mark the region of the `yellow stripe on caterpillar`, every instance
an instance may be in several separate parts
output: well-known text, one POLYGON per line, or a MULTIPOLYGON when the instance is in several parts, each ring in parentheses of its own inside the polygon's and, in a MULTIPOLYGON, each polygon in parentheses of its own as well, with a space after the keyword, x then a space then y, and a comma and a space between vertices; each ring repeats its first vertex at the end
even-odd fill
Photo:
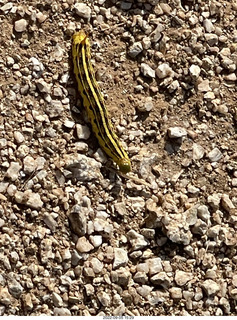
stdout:
POLYGON ((131 163, 127 154, 120 143, 117 136, 114 132, 108 116, 108 112, 105 105, 104 100, 97 82, 95 78, 95 74, 91 63, 90 46, 89 39, 85 32, 82 30, 75 33, 72 38, 72 52, 74 72, 77 82, 79 93, 83 100, 83 104, 87 112, 93 131, 96 136, 101 147, 106 154, 118 165, 121 172, 126 173, 131 171, 131 163))

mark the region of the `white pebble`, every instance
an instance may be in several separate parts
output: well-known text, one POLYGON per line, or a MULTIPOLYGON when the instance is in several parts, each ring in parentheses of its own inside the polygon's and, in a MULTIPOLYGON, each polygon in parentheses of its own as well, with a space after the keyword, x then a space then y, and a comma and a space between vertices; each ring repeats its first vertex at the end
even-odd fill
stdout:
POLYGON ((91 8, 87 5, 84 3, 76 3, 74 6, 75 11, 77 15, 81 17, 89 20, 91 17, 91 8))
POLYGON ((173 71, 169 65, 166 63, 162 63, 164 64, 159 65, 157 69, 156 70, 156 74, 158 78, 162 79, 166 77, 171 75, 173 72, 173 71))
POLYGON ((28 23, 25 19, 22 19, 15 21, 14 28, 16 32, 24 32, 26 30, 28 23))

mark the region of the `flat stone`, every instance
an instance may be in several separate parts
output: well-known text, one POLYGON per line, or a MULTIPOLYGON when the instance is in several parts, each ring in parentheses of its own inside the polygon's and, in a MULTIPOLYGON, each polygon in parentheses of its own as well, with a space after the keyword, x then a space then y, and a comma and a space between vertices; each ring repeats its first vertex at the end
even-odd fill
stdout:
POLYGON ((90 263, 92 268, 95 273, 96 274, 100 273, 103 270, 104 266, 103 262, 101 262, 97 257, 96 259, 95 257, 91 259, 90 263))
POLYGON ((131 45, 129 49, 128 54, 130 57, 134 58, 143 51, 143 47, 141 42, 135 42, 135 43, 131 45))
POLYGON ((55 307, 53 310, 53 315, 56 316, 71 316, 71 313, 69 309, 65 308, 62 307, 62 308, 55 307))
POLYGON ((87 140, 90 136, 90 128, 89 130, 88 126, 83 125, 79 124, 76 124, 76 130, 78 139, 87 140))
POLYGON ((54 292, 52 294, 52 300, 55 307, 61 307, 63 305, 63 301, 61 297, 58 293, 54 292))
POLYGON ((99 301, 102 305, 102 306, 107 307, 111 304, 111 298, 106 292, 102 291, 100 291, 97 295, 97 297, 99 301))
POLYGON ((193 279, 193 274, 188 272, 180 271, 182 270, 177 270, 175 274, 175 283, 176 281, 177 285, 182 286, 186 284, 188 282, 193 279))
POLYGON ((209 160, 212 162, 218 162, 223 156, 221 152, 218 148, 215 148, 209 152, 207 156, 208 156, 209 160))
POLYGON ((76 3, 74 6, 75 12, 77 15, 81 17, 89 20, 91 17, 91 8, 87 5, 84 3, 76 3))
POLYGON ((151 68, 148 64, 144 63, 141 63, 141 72, 143 76, 151 78, 155 78, 155 70, 151 68))
POLYGON ((171 76, 173 74, 173 70, 172 69, 167 63, 161 63, 163 64, 159 65, 155 71, 158 78, 161 79, 168 77, 166 76, 171 76))
POLYGON ((208 79, 204 80, 200 81, 200 82, 197 87, 198 89, 198 91, 202 92, 206 92, 211 91, 211 89, 209 85, 209 80, 208 79))
POLYGON ((172 128, 168 128, 168 136, 171 138, 181 138, 187 136, 187 132, 186 129, 179 127, 170 127, 172 128))
POLYGON ((79 252, 84 253, 89 252, 95 248, 91 245, 91 243, 84 237, 82 237, 78 239, 76 246, 76 248, 79 252))
POLYGON ((114 256, 113 269, 115 269, 121 267, 126 266, 128 262, 128 256, 127 251, 126 251, 123 249, 119 248, 115 248, 114 251, 114 256))
POLYGON ((214 281, 210 279, 207 279, 209 280, 205 280, 202 284, 202 287, 205 292, 207 295, 208 296, 212 296, 216 295, 219 291, 220 289, 220 285, 218 284, 214 281))
POLYGON ((28 23, 25 19, 22 19, 15 21, 14 26, 15 31, 20 33, 26 31, 28 23))
POLYGON ((202 159, 205 153, 205 149, 200 145, 196 143, 194 143, 192 149, 192 154, 193 160, 198 160, 202 159))
POLYGON ((9 167, 6 173, 6 176, 12 180, 13 181, 17 180, 18 178, 19 172, 21 169, 21 165, 17 162, 11 162, 9 167))
POLYGON ((192 64, 189 69, 190 75, 195 79, 197 79, 199 77, 201 70, 199 66, 197 65, 192 64))

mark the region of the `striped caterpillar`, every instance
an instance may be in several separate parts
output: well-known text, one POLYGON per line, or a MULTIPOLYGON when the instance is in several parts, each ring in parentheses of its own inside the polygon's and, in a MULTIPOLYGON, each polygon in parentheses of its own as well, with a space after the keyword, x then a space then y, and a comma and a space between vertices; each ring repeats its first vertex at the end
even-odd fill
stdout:
POLYGON ((93 131, 98 140, 99 143, 104 152, 119 166, 119 170, 123 173, 127 173, 131 171, 131 163, 126 152, 121 145, 116 134, 114 132, 110 121, 108 117, 108 113, 105 105, 104 100, 97 82, 95 78, 95 74, 91 63, 90 44, 87 36, 83 30, 75 33, 72 38, 72 52, 74 71, 78 86, 78 90, 83 100, 83 104, 86 109, 93 131))

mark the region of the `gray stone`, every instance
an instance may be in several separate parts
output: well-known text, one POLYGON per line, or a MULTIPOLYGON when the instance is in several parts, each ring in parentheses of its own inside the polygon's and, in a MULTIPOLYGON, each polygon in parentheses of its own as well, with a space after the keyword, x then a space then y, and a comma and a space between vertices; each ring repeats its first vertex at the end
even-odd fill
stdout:
POLYGON ((19 298, 22 294, 23 290, 23 288, 19 282, 17 280, 13 279, 8 283, 8 285, 9 291, 11 295, 15 298, 19 298))
POLYGON ((132 246, 133 251, 134 250, 138 250, 143 248, 147 246, 148 245, 148 241, 140 234, 139 234, 134 230, 130 230, 127 234, 128 239, 132 246))
POLYGON ((21 169, 21 165, 17 162, 11 162, 9 167, 6 173, 6 176, 12 180, 13 181, 17 180, 18 178, 19 172, 21 169))
POLYGON ((162 63, 164 64, 159 65, 155 72, 156 72, 157 77, 160 79, 166 78, 167 76, 171 76, 173 74, 173 70, 172 69, 167 63, 162 63))
POLYGON ((53 315, 56 316, 71 316, 71 313, 69 309, 65 308, 61 307, 63 308, 55 307, 53 310, 53 315))
POLYGON ((90 128, 89 130, 88 126, 83 125, 79 124, 76 124, 76 130, 78 139, 87 140, 90 136, 90 128))
POLYGON ((57 100, 53 100, 49 103, 51 104, 45 108, 46 112, 50 118, 56 118, 61 116, 64 110, 64 108, 61 102, 62 101, 57 100))
POLYGON ((169 128, 168 129, 168 136, 171 138, 181 138, 187 136, 187 132, 186 129, 179 127, 171 127, 169 128))
POLYGON ((60 295, 55 292, 53 292, 52 295, 52 300, 55 307, 61 307, 63 305, 63 301, 60 295))
POLYGON ((202 283, 202 287, 205 292, 207 295, 208 296, 213 296, 217 294, 220 290, 220 285, 218 284, 214 281, 210 279, 207 280, 206 280, 202 283))
POLYGON ((25 19, 22 19, 15 21, 14 26, 15 31, 20 33, 26 31, 28 23, 25 19))
POLYGON ((215 148, 209 152, 208 155, 207 155, 211 162, 218 162, 223 156, 221 152, 218 148, 215 148))
POLYGON ((194 143, 192 148, 193 156, 193 160, 198 160, 202 159, 205 153, 205 149, 200 145, 196 143, 194 143))
POLYGON ((92 268, 95 273, 95 274, 99 273, 103 270, 104 266, 103 262, 102 262, 98 259, 94 257, 94 258, 91 259, 90 263, 92 268))
POLYGON ((130 46, 128 53, 130 57, 134 58, 143 51, 143 47, 141 42, 135 42, 134 44, 130 46))
POLYGON ((189 272, 185 272, 180 270, 177 270, 175 274, 175 281, 179 286, 183 286, 188 282, 193 279, 193 274, 189 272))
POLYGON ((98 293, 97 296, 98 299, 102 305, 102 306, 106 307, 110 306, 111 302, 111 298, 106 292, 102 291, 98 293))
POLYGON ((75 12, 77 15, 81 17, 89 20, 91 17, 91 8, 87 5, 84 3, 76 3, 74 6, 75 12))
POLYGON ((128 258, 127 251, 126 251, 123 249, 119 248, 115 248, 114 251, 114 256, 113 269, 115 269, 121 267, 126 266, 128 262, 128 258))
POLYGON ((91 243, 84 237, 82 237, 78 239, 76 246, 76 248, 79 252, 84 253, 89 252, 95 248, 91 245, 91 243))
POLYGON ((151 78, 155 78, 155 70, 151 68, 148 64, 144 63, 141 63, 141 72, 143 76, 151 78))

